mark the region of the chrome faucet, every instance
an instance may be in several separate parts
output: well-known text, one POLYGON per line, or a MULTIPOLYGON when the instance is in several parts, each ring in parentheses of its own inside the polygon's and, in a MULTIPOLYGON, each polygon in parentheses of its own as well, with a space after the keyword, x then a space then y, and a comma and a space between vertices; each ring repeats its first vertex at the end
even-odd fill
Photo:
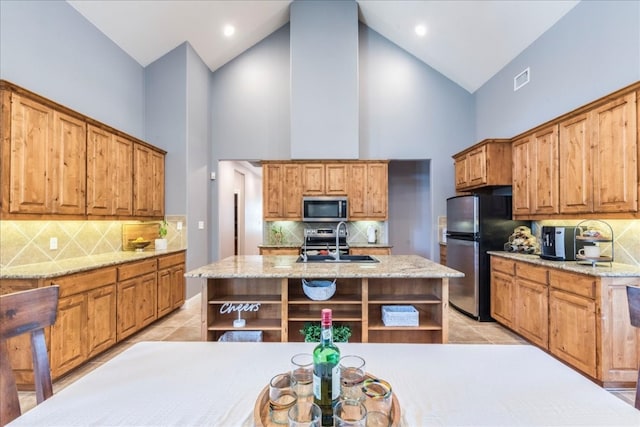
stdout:
POLYGON ((335 251, 332 255, 336 261, 340 261, 339 237, 340 237, 339 233, 341 225, 342 226, 344 226, 345 230, 345 237, 347 233, 347 227, 346 222, 342 221, 337 224, 335 233, 336 235, 335 251))
POLYGON ((306 263, 308 261, 307 252, 307 229, 304 229, 303 234, 304 242, 304 246, 303 251, 301 255, 302 261, 306 263))

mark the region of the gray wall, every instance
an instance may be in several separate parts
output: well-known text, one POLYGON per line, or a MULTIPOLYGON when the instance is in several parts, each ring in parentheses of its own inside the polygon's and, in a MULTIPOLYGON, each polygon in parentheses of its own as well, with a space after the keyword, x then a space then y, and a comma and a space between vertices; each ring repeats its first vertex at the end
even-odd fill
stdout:
MULTIPOLYGON (((208 178, 210 149, 209 127, 210 123, 210 70, 189 44, 187 46, 187 100, 185 114, 187 118, 186 137, 186 172, 186 188, 180 189, 185 192, 187 199, 186 208, 189 224, 188 231, 188 246, 194 250, 188 250, 187 270, 191 270, 206 264, 210 261, 208 248, 211 232, 215 227, 206 221, 209 217, 210 205, 208 196, 210 183, 208 178), (199 220, 205 221, 205 230, 200 230, 195 226, 199 220)), ((201 281, 196 279, 187 279, 187 298, 201 291, 201 281)))
POLYGON ((498 137, 510 138, 536 126, 634 82, 640 80, 640 1, 582 1, 551 28, 475 93, 476 103, 477 140, 498 137), (513 77, 528 67, 531 71, 531 82, 517 91, 513 92, 513 77))
POLYGON ((356 1, 325 2, 295 1, 290 6, 291 37, 290 41, 291 61, 291 159, 314 159, 330 157, 336 159, 357 159, 359 154, 358 145, 358 7, 356 1))
POLYGON ((145 139, 144 128, 144 69, 67 3, 62 1, 4 1, 0 2, 0 78, 14 83, 140 139, 145 139))
MULTIPOLYGON (((197 225, 199 220, 206 223, 209 213, 207 198, 209 182, 207 178, 209 151, 208 137, 209 129, 209 70, 190 45, 185 42, 148 66, 145 71, 146 82, 146 125, 148 137, 157 146, 167 151, 165 162, 166 215, 186 215, 187 219, 186 227, 188 247, 192 249, 187 252, 187 271, 208 263, 208 237, 209 227, 200 230, 197 225)), ((187 279, 187 299, 200 291, 200 281, 196 279, 187 279)))

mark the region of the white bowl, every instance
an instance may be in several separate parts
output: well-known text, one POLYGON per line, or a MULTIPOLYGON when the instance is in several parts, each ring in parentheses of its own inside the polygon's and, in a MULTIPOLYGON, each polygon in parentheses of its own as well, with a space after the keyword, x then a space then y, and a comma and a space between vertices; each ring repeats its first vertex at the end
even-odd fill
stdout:
POLYGON ((322 301, 330 299, 335 293, 336 289, 336 280, 331 281, 329 280, 307 280, 303 278, 302 281, 303 290, 306 296, 312 300, 318 301, 322 301))

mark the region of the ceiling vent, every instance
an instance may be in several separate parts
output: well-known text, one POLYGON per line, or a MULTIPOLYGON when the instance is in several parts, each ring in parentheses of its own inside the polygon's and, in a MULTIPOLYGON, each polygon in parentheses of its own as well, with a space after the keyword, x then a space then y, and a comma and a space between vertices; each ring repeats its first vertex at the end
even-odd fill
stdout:
POLYGON ((514 77, 514 91, 518 90, 525 85, 530 82, 530 69, 528 66, 526 69, 514 77))

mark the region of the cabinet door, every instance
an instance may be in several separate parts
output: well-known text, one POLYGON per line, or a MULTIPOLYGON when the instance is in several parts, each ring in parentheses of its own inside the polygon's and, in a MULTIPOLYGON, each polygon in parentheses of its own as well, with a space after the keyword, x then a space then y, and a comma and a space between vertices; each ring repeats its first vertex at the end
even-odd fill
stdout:
POLYGON ((625 96, 610 102, 590 112, 590 120, 592 132, 592 139, 597 149, 593 151, 594 207, 594 212, 603 213, 638 212, 638 151, 636 115, 636 96, 634 92, 625 96))
POLYGON ((367 166, 363 163, 349 165, 348 176, 349 176, 348 183, 349 211, 349 218, 355 218, 366 217, 367 211, 366 199, 367 173, 367 166))
POLYGON ((456 190, 461 190, 468 187, 469 179, 469 171, 468 167, 467 155, 462 156, 454 160, 455 178, 455 186, 456 190))
POLYGON ((150 193, 151 197, 150 201, 151 205, 151 215, 157 217, 164 216, 164 205, 165 183, 164 162, 165 158, 163 154, 155 150, 151 150, 151 173, 152 185, 150 193))
POLYGON ((515 330, 535 344, 546 349, 548 348, 548 285, 539 283, 519 277, 516 278, 515 313, 516 324, 515 330))
POLYGON ((88 344, 87 353, 87 357, 91 357, 98 354, 114 345, 116 342, 116 285, 114 284, 87 292, 87 340, 88 344))
POLYGON ((531 192, 532 180, 530 175, 534 159, 534 154, 533 145, 531 141, 532 136, 528 135, 515 141, 512 148, 513 157, 512 174, 513 178, 512 191, 512 203, 514 216, 526 216, 532 213, 531 192))
POLYGON ((149 273, 139 278, 136 292, 137 308, 137 317, 136 322, 138 330, 151 323, 157 319, 157 294, 156 273, 149 273))
POLYGON ((57 378, 75 367, 83 363, 87 358, 87 302, 85 294, 78 294, 68 297, 60 298, 58 304, 58 315, 55 323, 51 328, 51 352, 50 356, 52 377, 57 378))
POLYGON ((592 151, 588 117, 588 114, 582 114, 560 123, 560 139, 559 154, 560 176, 560 209, 560 213, 587 213, 593 211, 593 180, 591 155, 592 151))
POLYGON ((138 308, 136 303, 137 299, 137 291, 138 279, 132 279, 117 283, 117 340, 120 341, 130 335, 137 331, 137 317, 136 313, 138 308))
POLYGON ((172 293, 172 270, 168 268, 159 271, 157 279, 157 314, 159 318, 169 313, 173 308, 171 291, 172 293))
POLYGON ((593 300, 557 290, 551 288, 549 298, 549 321, 550 325, 549 348, 551 353, 592 377, 596 377, 596 323, 595 304, 593 300))
POLYGON ((325 164, 325 195, 347 195, 347 164, 325 164))
POLYGON ((558 176, 559 172, 558 153, 558 125, 553 125, 534 134, 532 138, 535 153, 530 176, 532 193, 532 213, 539 214, 555 214, 559 212, 559 180, 558 176))
POLYGON ((388 165, 385 163, 371 163, 367 165, 367 200, 368 208, 367 217, 373 219, 386 219, 388 214, 388 165))
POLYGON ((487 160, 486 144, 471 151, 467 155, 467 160, 469 172, 469 184, 472 186, 480 186, 487 183, 487 172, 486 168, 487 160))
POLYGON ((49 175, 47 179, 52 188, 51 192, 53 197, 52 213, 85 215, 86 195, 86 126, 84 122, 62 113, 54 111, 54 120, 53 149, 50 155, 49 175))
POLYGON ((491 294, 490 298, 491 310, 491 315, 494 319, 508 327, 514 328, 514 291, 513 276, 508 275, 500 271, 492 270, 490 282, 491 294))
POLYGON ((147 147, 140 144, 134 144, 133 153, 133 191, 134 199, 133 204, 135 216, 152 216, 153 212, 153 198, 152 194, 154 190, 152 150, 147 147))
POLYGON ((50 158, 53 148, 53 111, 44 105, 12 93, 11 100, 11 135, 10 148, 6 154, 10 159, 10 176, 9 209, 11 213, 27 213, 42 214, 52 212, 53 195, 50 181, 50 158))
POLYGON ((263 167, 263 215, 265 220, 269 220, 282 218, 283 208, 283 202, 282 181, 284 177, 284 165, 280 164, 265 164, 263 167))
POLYGON ((324 164, 318 163, 302 164, 302 194, 309 196, 321 196, 325 194, 325 168, 324 164))
MULTIPOLYGON (((113 183, 112 194, 113 199, 112 210, 115 215, 126 216, 131 216, 133 212, 133 164, 132 160, 133 152, 133 142, 125 138, 118 136, 114 136, 112 143, 112 149, 113 153, 112 158, 111 165, 115 166, 115 170, 112 174, 113 183)), ((164 185, 161 192, 164 196, 164 185)))
POLYGON ((176 309, 183 305, 185 301, 185 280, 184 275, 185 271, 184 266, 175 266, 171 271, 171 288, 172 308, 176 309))
POLYGON ((94 126, 89 125, 87 131, 87 214, 92 215, 113 215, 112 195, 113 187, 113 180, 112 178, 113 170, 117 169, 113 163, 112 150, 112 134, 94 126))
POLYGON ((283 196, 283 217, 287 219, 298 220, 302 220, 302 203, 301 182, 300 178, 301 168, 299 164, 285 164, 283 168, 283 188, 282 192, 283 196))

